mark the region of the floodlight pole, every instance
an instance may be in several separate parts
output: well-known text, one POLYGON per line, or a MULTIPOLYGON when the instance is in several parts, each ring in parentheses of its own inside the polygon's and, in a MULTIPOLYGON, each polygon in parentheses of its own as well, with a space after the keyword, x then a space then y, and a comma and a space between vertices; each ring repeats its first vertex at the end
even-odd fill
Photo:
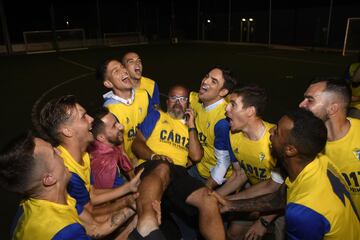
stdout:
POLYGON ((333 0, 330 0, 329 13, 328 23, 327 28, 326 45, 327 47, 329 43, 330 30, 331 22, 332 15, 333 5, 333 0))
POLYGON ((50 10, 51 22, 53 37, 53 46, 56 52, 58 52, 58 47, 56 31, 55 20, 55 14, 54 5, 55 4, 51 3, 50 10))
POLYGON ((102 33, 101 22, 100 5, 100 1, 98 0, 96 0, 97 17, 97 43, 98 45, 102 45, 103 44, 102 41, 102 33))
POLYGON ((140 5, 139 0, 136 1, 137 15, 137 32, 141 33, 139 32, 141 32, 140 19, 140 5))
POLYGON ((198 0, 197 3, 197 40, 200 40, 200 0, 198 0))
POLYGON ((231 0, 229 0, 228 15, 228 32, 227 37, 228 41, 230 41, 230 37, 231 25, 231 0))
POLYGON ((271 43, 271 34, 272 28, 271 30, 272 24, 272 0, 269 0, 269 24, 268 29, 269 27, 268 36, 268 46, 270 49, 271 43))
POLYGON ((9 34, 7 25, 7 21, 5 12, 3 2, 4 1, 0 0, 0 13, 2 28, 3 29, 4 41, 6 45, 7 50, 7 54, 10 55, 12 54, 12 48, 9 34))

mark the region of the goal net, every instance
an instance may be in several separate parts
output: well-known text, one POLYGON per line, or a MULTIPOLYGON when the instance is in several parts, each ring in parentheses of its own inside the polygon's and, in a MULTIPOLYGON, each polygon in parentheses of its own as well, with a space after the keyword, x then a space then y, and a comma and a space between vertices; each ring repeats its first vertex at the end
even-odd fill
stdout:
POLYGON ((345 35, 343 50, 342 55, 343 53, 343 56, 352 54, 356 54, 360 53, 360 18, 348 18, 347 23, 345 35))
POLYGON ((148 43, 146 37, 139 32, 127 32, 123 33, 104 33, 104 44, 107 46, 111 47, 127 45, 138 44, 144 44, 148 43))
POLYGON ((54 35, 52 30, 38 31, 29 31, 23 32, 25 47, 26 52, 30 53, 41 52, 51 52, 56 50, 56 46, 61 51, 68 50, 81 49, 86 48, 86 44, 85 33, 83 29, 64 29, 62 30, 56 30, 54 35))

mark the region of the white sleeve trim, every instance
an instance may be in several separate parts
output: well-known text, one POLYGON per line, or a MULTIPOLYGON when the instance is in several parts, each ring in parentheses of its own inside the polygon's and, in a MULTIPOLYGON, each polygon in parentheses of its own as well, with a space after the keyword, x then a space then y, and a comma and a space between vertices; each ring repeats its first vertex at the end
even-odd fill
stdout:
POLYGON ((227 180, 224 177, 230 164, 230 155, 228 151, 226 150, 219 150, 215 148, 215 153, 216 163, 215 167, 210 170, 211 174, 211 176, 215 182, 219 185, 220 185, 227 180))
POLYGON ((271 173, 271 179, 275 182, 279 184, 283 184, 284 182, 284 180, 280 173, 276 171, 272 170, 271 173))

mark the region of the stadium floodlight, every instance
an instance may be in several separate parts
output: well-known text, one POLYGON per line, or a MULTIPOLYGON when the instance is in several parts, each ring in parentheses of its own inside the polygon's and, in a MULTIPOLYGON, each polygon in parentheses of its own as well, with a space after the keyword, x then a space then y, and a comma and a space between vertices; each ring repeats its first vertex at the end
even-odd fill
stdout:
POLYGON ((249 20, 251 23, 254 19, 253 18, 249 18, 249 20))
POLYGON ((207 19, 207 23, 211 23, 211 19, 207 19))
POLYGON ((244 18, 242 18, 242 22, 245 22, 247 20, 244 18))
POLYGON ((355 54, 360 52, 360 18, 348 18, 347 23, 346 29, 342 54, 343 56, 351 54, 355 54))

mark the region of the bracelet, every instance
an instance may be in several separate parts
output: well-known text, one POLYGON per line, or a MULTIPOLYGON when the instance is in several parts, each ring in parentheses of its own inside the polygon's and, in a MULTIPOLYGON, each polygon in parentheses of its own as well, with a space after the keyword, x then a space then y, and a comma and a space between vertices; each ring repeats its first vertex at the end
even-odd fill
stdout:
POLYGON ((268 228, 269 227, 271 223, 262 217, 260 217, 259 220, 263 227, 264 226, 266 228, 268 228))
POLYGON ((152 159, 158 154, 154 153, 152 154, 151 155, 150 160, 154 160, 152 159))
POLYGON ((192 128, 188 128, 188 132, 194 131, 197 132, 197 129, 194 127, 190 127, 192 128))

